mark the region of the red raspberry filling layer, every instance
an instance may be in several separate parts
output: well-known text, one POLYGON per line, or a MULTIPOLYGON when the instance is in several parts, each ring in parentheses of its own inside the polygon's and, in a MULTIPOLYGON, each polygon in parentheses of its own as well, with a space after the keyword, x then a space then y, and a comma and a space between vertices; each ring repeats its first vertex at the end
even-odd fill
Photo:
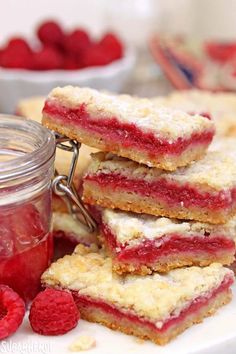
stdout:
POLYGON ((162 201, 169 206, 181 205, 185 208, 193 207, 204 208, 215 211, 232 208, 236 200, 236 187, 226 191, 223 190, 213 194, 209 192, 201 191, 194 187, 188 184, 180 184, 168 181, 164 178, 152 182, 136 179, 130 179, 120 174, 99 173, 94 175, 87 175, 83 180, 93 181, 103 188, 109 187, 118 192, 121 191, 131 192, 147 197, 156 198, 162 201))
POLYGON ((96 308, 100 309, 106 313, 110 314, 120 320, 124 318, 128 319, 129 321, 138 325, 139 326, 143 325, 149 327, 150 329, 159 333, 165 333, 171 326, 177 325, 183 321, 192 314, 197 313, 203 306, 207 306, 209 302, 219 295, 221 293, 227 291, 234 281, 232 276, 227 275, 219 286, 211 291, 204 296, 200 296, 193 300, 189 305, 189 306, 183 309, 178 316, 172 313, 169 318, 163 324, 162 328, 157 328, 155 324, 135 314, 124 312, 113 305, 101 300, 97 300, 93 299, 88 296, 80 295, 79 292, 72 292, 75 302, 80 310, 80 306, 96 308))
POLYGON ((135 246, 131 247, 128 244, 124 245, 118 243, 115 236, 107 225, 102 224, 102 230, 109 248, 115 254, 118 261, 131 262, 142 264, 150 264, 156 262, 160 257, 167 256, 178 253, 196 254, 200 253, 217 254, 221 254, 226 251, 234 254, 235 250, 235 244, 233 240, 220 235, 213 237, 209 240, 207 235, 203 237, 195 236, 188 237, 177 234, 171 234, 165 235, 154 240, 146 240, 135 246), (119 247, 119 251, 115 250, 119 247))
POLYGON ((166 139, 162 138, 158 138, 152 133, 145 133, 134 124, 122 123, 120 122, 114 117, 110 119, 102 118, 104 119, 96 119, 90 116, 86 109, 86 105, 82 104, 77 108, 70 108, 53 104, 50 102, 46 102, 43 111, 43 113, 47 114, 62 123, 74 124, 92 133, 97 133, 106 139, 127 148, 132 147, 145 152, 151 157, 167 154, 178 156, 190 146, 209 145, 214 135, 214 129, 199 133, 193 133, 188 139, 180 138, 170 142, 166 139))

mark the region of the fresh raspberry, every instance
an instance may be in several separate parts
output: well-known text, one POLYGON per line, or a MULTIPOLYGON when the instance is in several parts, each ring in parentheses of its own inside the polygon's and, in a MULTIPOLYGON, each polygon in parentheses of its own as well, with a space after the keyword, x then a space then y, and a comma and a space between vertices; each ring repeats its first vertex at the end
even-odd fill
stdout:
POLYGON ((1 57, 1 66, 6 68, 10 68, 29 69, 32 67, 32 51, 30 47, 24 39, 19 37, 15 37, 17 38, 12 38, 8 43, 6 47, 2 52, 1 57))
POLYGON ((16 292, 15 292, 9 287, 5 285, 0 285, 0 340, 6 338, 15 332, 18 328, 22 322, 25 314, 25 306, 24 302, 16 292))
POLYGON ((58 335, 66 333, 72 329, 76 326, 80 317, 78 309, 74 301, 72 296, 69 292, 47 288, 47 289, 39 293, 35 298, 31 306, 29 318, 32 329, 37 333, 44 335, 58 335))
POLYGON ((81 65, 79 61, 76 57, 71 55, 68 55, 64 58, 63 69, 68 70, 75 70, 81 68, 81 65))
POLYGON ((37 31, 37 33, 38 37, 42 43, 46 45, 53 45, 60 46, 63 44, 64 38, 64 34, 62 29, 60 25, 55 21, 46 21, 40 25, 37 31))
POLYGON ((20 53, 25 52, 32 53, 32 51, 29 45, 25 39, 20 37, 14 37, 10 39, 7 45, 7 48, 10 48, 15 50, 15 51, 20 53))
POLYGON ((102 38, 99 43, 99 45, 105 52, 110 58, 112 60, 120 59, 123 55, 123 46, 121 42, 117 36, 115 34, 111 33, 106 33, 102 38))
POLYGON ((62 54, 55 48, 45 46, 41 51, 34 54, 34 60, 33 58, 34 64, 34 69, 39 70, 47 70, 60 69, 63 67, 63 63, 64 59, 62 54))
POLYGON ((1 66, 6 68, 19 69, 31 69, 32 67, 32 55, 31 53, 23 52, 19 52, 16 50, 12 48, 6 48, 3 52, 1 56, 1 66))
POLYGON ((83 65, 83 66, 87 67, 96 66, 103 66, 109 64, 112 60, 109 54, 107 56, 107 53, 98 45, 92 45, 91 47, 87 48, 87 49, 83 54, 83 59, 82 57, 83 65))
POLYGON ((4 52, 4 50, 0 48, 0 67, 1 65, 1 59, 4 52))
POLYGON ((65 37, 65 40, 64 47, 66 51, 67 52, 73 55, 79 55, 87 48, 91 45, 91 40, 88 34, 85 30, 81 29, 76 29, 65 37))

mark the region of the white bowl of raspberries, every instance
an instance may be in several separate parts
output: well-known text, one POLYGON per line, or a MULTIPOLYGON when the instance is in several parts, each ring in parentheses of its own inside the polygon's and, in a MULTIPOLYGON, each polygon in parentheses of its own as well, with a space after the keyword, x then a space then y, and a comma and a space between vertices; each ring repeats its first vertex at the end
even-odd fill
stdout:
POLYGON ((110 32, 105 33, 101 38, 97 39, 92 38, 86 30, 80 28, 76 28, 69 32, 64 30, 60 24, 55 21, 47 21, 38 26, 36 33, 36 37, 32 44, 22 37, 13 37, 2 47, 0 47, 0 112, 5 112, 9 113, 13 112, 19 99, 37 95, 47 95, 53 87, 59 86, 63 86, 68 84, 82 86, 87 86, 98 89, 103 89, 118 92, 123 88, 132 71, 134 66, 135 58, 133 51, 126 48, 118 36, 110 32))

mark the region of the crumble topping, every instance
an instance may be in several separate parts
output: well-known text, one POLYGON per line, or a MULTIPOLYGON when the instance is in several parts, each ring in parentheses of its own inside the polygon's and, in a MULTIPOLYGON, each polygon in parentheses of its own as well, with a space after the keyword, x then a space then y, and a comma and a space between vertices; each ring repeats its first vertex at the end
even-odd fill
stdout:
POLYGON ((95 339, 91 336, 87 335, 81 335, 69 346, 69 350, 73 352, 85 351, 90 349, 96 346, 96 343, 95 339))
POLYGON ((218 92, 214 93, 206 91, 198 90, 189 90, 185 91, 175 91, 169 95, 164 97, 156 97, 152 99, 153 103, 159 105, 161 104, 174 109, 178 109, 183 110, 189 113, 191 112, 198 113, 209 113, 213 118, 215 122, 216 128, 216 134, 220 136, 230 136, 235 135, 236 127, 236 96, 234 93, 218 92))
POLYGON ((236 240, 235 229, 236 231, 236 217, 234 217, 225 224, 220 225, 216 225, 192 221, 185 221, 163 217, 157 217, 149 215, 132 213, 115 210, 105 209, 102 213, 102 222, 107 225, 119 243, 124 244, 127 242, 133 246, 141 242, 145 239, 153 240, 169 234, 178 234, 183 237, 198 236, 203 236, 207 233, 209 238, 213 236, 220 236, 231 237, 236 240))
POLYGON ((236 186, 236 158, 233 151, 227 151, 225 149, 221 151, 210 151, 200 160, 193 163, 188 166, 179 168, 175 171, 171 172, 167 172, 157 168, 150 168, 125 158, 117 156, 113 154, 100 152, 96 154, 92 154, 92 161, 88 168, 87 175, 91 175, 103 173, 111 173, 124 175, 129 178, 138 179, 150 182, 163 178, 171 182, 177 182, 180 184, 194 184, 194 186, 199 186, 205 190, 220 190, 229 189, 236 186))
POLYGON ((171 141, 175 140, 180 137, 186 138, 191 136, 194 133, 213 130, 214 126, 213 122, 199 115, 190 115, 185 112, 165 107, 159 104, 155 104, 149 99, 133 97, 126 95, 117 95, 98 91, 93 89, 68 86, 61 88, 59 87, 52 90, 48 97, 48 102, 58 103, 64 106, 75 108, 82 104, 84 104, 88 113, 93 117, 91 119, 116 118, 122 123, 134 124, 139 128, 147 132, 152 132, 157 138, 165 138, 171 141))
POLYGON ((117 307, 124 312, 129 312, 134 313, 157 324, 158 326, 171 316, 176 316, 193 301, 200 296, 209 296, 212 290, 220 286, 225 277, 233 277, 233 272, 220 264, 214 263, 207 267, 202 268, 198 267, 191 267, 172 270, 168 274, 162 275, 155 273, 151 275, 143 276, 137 276, 133 275, 121 276, 112 273, 112 263, 110 258, 101 251, 95 254, 92 250, 81 245, 77 245, 74 254, 68 255, 54 263, 46 270, 42 276, 42 283, 48 286, 59 287, 70 290, 79 291, 80 295, 87 296, 95 300, 103 301, 117 307))
POLYGON ((87 244, 97 242, 97 238, 95 233, 91 234, 84 226, 76 221, 70 214, 58 212, 53 212, 53 230, 56 231, 62 231, 69 234, 72 234, 74 238, 76 238, 78 242, 81 242, 87 244))

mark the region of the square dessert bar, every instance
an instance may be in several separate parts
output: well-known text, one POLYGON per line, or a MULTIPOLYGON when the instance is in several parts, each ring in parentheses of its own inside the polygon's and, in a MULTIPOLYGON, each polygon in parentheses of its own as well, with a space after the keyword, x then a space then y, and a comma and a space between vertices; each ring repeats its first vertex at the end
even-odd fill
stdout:
POLYGON ((193 115, 180 111, 162 107, 147 99, 140 99, 125 95, 119 96, 97 91, 92 89, 67 86, 66 87, 53 89, 46 101, 43 111, 43 124, 49 128, 87 145, 125 157, 138 162, 168 170, 174 170, 180 166, 184 166, 195 160, 200 159, 204 154, 214 135, 214 125, 212 121, 200 115, 193 115))
POLYGON ((106 209, 101 212, 101 239, 112 259, 113 266, 113 270, 120 274, 125 273, 132 273, 144 275, 150 274, 154 271, 162 272, 166 272, 179 267, 196 265, 201 266, 206 266, 214 262, 218 262, 225 265, 230 265, 234 260, 236 235, 236 217, 232 218, 228 223, 221 225, 205 224, 200 222, 188 221, 158 217, 142 214, 136 214, 114 210, 106 209))
POLYGON ((217 309, 231 300, 231 292, 230 287, 234 280, 233 272, 218 263, 214 263, 205 268, 191 267, 172 270, 167 275, 154 274, 143 277, 134 275, 120 276, 112 272, 112 261, 102 253, 98 253, 80 245, 76 247, 74 254, 65 257, 52 264, 42 276, 42 285, 50 287, 63 289, 71 291, 77 304, 82 318, 89 321, 100 323, 112 329, 135 335, 144 339, 149 339, 158 344, 165 344, 192 325, 201 322, 203 318, 213 314, 217 309))
POLYGON ((231 92, 212 92, 200 90, 193 89, 189 90, 173 91, 170 95, 163 97, 156 97, 151 100, 158 105, 162 104, 169 108, 182 110, 191 113, 204 114, 208 113, 214 120, 216 131, 217 136, 236 136, 236 94, 231 92))
POLYGON ((234 155, 229 152, 223 151, 209 151, 203 159, 192 164, 184 168, 180 168, 173 172, 166 172, 162 170, 145 166, 124 158, 118 157, 115 155, 101 152, 96 154, 92 154, 92 161, 84 178, 83 185, 83 200, 89 204, 97 204, 110 209, 118 208, 122 210, 148 214, 173 218, 194 220, 216 224, 225 222, 236 213, 236 159, 234 155))

